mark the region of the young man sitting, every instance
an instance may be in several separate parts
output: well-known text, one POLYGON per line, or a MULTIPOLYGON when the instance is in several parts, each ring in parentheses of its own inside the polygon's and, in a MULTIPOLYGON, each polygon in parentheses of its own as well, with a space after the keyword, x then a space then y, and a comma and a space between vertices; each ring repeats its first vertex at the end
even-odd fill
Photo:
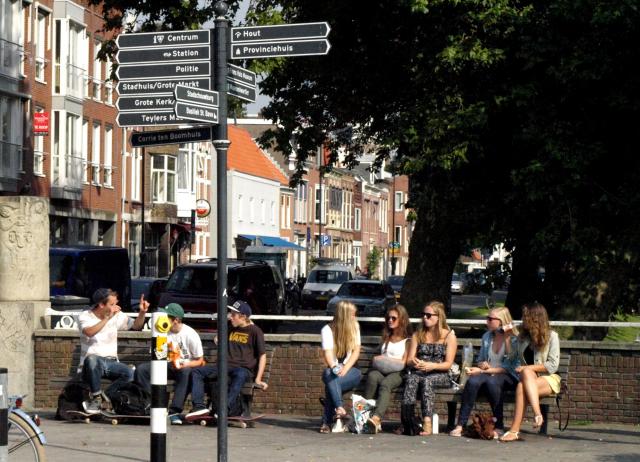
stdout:
MULTIPOLYGON (((266 364, 266 355, 264 337, 262 330, 250 321, 251 309, 247 303, 239 300, 229 307, 231 325, 229 330, 228 345, 228 374, 229 378, 228 405, 230 410, 237 409, 242 387, 247 380, 255 374, 255 383, 265 391, 269 385, 262 380, 266 364)), ((217 378, 218 372, 216 363, 193 369, 192 378, 192 393, 193 411, 185 417, 190 417, 208 414, 210 410, 204 404, 205 392, 205 379, 213 380, 217 378)))

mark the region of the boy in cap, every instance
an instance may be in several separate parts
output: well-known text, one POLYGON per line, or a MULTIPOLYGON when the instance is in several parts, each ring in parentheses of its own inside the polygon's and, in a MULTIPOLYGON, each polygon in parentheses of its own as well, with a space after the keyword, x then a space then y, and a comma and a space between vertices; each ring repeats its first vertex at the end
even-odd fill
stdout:
POLYGON ((90 399, 82 403, 86 413, 95 414, 100 413, 102 397, 101 380, 104 376, 113 381, 121 381, 130 382, 133 378, 133 371, 126 365, 119 363, 117 353, 117 336, 119 330, 140 330, 144 327, 145 317, 149 304, 142 295, 140 299, 138 317, 134 320, 123 313, 118 305, 117 293, 108 288, 100 288, 95 291, 92 298, 94 304, 91 309, 85 310, 78 317, 78 326, 80 331, 81 357, 78 372, 81 372, 83 381, 90 386, 90 399))
MULTIPOLYGON (((188 325, 183 323, 184 313, 182 306, 176 303, 170 303, 163 309, 158 310, 167 314, 171 323, 171 326, 167 335, 167 340, 169 351, 175 351, 179 353, 179 359, 172 361, 168 364, 167 377, 175 381, 173 398, 169 408, 170 421, 172 425, 179 425, 183 423, 180 417, 188 391, 189 380, 193 369, 205 364, 203 357, 204 355, 202 343, 198 333, 188 325)), ((135 373, 135 382, 151 393, 150 373, 151 363, 147 362, 139 365, 135 373)))
MULTIPOLYGON (((231 326, 229 330, 228 345, 228 371, 229 379, 228 406, 230 410, 238 408, 237 403, 242 387, 247 380, 255 374, 255 383, 265 391, 269 385, 261 380, 266 366, 266 353, 263 331, 250 321, 251 309, 246 302, 239 300, 232 305, 228 306, 231 326)), ((185 417, 190 417, 208 414, 210 410, 204 404, 205 387, 204 383, 205 379, 216 379, 218 372, 216 363, 194 369, 192 375, 192 394, 193 410, 185 417)), ((231 411, 228 415, 233 415, 231 411)))

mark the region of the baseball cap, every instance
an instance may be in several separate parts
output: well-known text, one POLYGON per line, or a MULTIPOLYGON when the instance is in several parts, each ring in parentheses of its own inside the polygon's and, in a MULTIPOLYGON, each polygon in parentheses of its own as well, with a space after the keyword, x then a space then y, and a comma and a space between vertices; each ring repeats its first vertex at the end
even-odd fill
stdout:
POLYGON ((181 305, 177 303, 170 303, 164 308, 163 308, 159 310, 165 313, 169 316, 181 319, 185 318, 184 317, 184 311, 181 305))
POLYGON ((111 295, 115 295, 115 293, 111 290, 107 288, 100 288, 96 290, 95 290, 92 296, 92 301, 94 305, 97 305, 105 300, 111 295))
POLYGON ((237 300, 233 305, 228 305, 228 309, 232 311, 237 312, 248 317, 250 317, 252 313, 252 312, 251 308, 249 304, 241 300, 237 300))

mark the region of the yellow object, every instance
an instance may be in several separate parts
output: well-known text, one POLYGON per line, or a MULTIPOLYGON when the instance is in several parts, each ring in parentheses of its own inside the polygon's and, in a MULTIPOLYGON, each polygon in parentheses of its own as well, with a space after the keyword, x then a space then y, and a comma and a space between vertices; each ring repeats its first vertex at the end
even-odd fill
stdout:
POLYGON ((158 332, 166 334, 169 330, 171 326, 171 323, 167 315, 163 315, 159 317, 158 317, 155 324, 155 327, 158 332))

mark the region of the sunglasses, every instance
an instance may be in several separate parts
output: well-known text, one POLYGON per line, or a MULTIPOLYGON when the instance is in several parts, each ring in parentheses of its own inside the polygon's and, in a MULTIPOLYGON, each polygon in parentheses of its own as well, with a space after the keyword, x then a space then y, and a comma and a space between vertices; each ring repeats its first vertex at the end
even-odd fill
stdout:
POLYGON ((386 319, 387 321, 392 320, 390 321, 395 321, 399 318, 396 316, 387 316, 386 319))
POLYGON ((500 319, 495 317, 487 316, 486 319, 488 321, 495 321, 493 320, 499 321, 500 319))
POLYGON ((433 313, 423 312, 422 317, 427 319, 431 319, 433 317, 437 317, 437 314, 433 313))

